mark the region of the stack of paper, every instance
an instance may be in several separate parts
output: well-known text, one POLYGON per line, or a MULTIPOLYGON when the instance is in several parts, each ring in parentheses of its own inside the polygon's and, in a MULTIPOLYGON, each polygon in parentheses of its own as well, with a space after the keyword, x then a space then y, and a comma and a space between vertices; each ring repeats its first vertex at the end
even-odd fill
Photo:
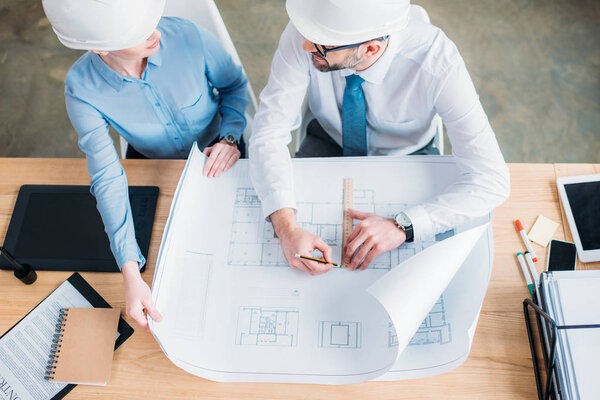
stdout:
MULTIPOLYGON (((587 325, 600 324, 600 271, 566 271, 544 274, 542 283, 545 291, 546 310, 558 325, 587 325)), ((583 329, 570 329, 558 330, 557 360, 560 379, 561 391, 570 399, 600 399, 600 384, 598 384, 598 362, 600 358, 600 328, 585 328, 583 329)))

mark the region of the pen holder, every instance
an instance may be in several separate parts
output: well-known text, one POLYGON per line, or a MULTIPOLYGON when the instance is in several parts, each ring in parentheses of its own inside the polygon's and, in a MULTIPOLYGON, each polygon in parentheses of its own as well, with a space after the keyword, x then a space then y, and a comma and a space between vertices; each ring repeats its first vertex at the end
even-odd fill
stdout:
POLYGON ((534 372, 539 400, 548 400, 553 393, 551 388, 554 386, 556 392, 552 398, 556 398, 558 394, 562 399, 562 395, 560 392, 559 375, 556 369, 556 350, 558 339, 558 331, 562 330, 579 329, 600 329, 600 324, 562 325, 558 325, 553 318, 546 313, 538 304, 530 299, 523 300, 523 309, 532 357, 534 372), (539 337, 542 342, 542 349, 546 380, 545 388, 542 387, 542 377, 538 367, 538 353, 535 346, 532 322, 529 313, 529 307, 535 312, 537 319, 539 337), (547 337, 544 338, 540 327, 543 323, 547 329, 547 337), (543 344, 544 339, 548 339, 549 347, 548 352, 543 344))

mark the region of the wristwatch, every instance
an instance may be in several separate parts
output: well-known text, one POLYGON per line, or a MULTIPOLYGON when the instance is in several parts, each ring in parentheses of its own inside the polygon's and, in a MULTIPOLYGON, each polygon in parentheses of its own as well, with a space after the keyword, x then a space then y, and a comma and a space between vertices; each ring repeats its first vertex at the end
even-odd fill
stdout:
POLYGON ((233 135, 229 134, 222 138, 230 145, 235 146, 237 147, 238 143, 238 141, 233 135))
POLYGON ((395 216, 394 219, 396 226, 404 231, 406 235, 406 242, 413 242, 414 238, 413 226, 410 218, 403 212, 401 212, 395 216))

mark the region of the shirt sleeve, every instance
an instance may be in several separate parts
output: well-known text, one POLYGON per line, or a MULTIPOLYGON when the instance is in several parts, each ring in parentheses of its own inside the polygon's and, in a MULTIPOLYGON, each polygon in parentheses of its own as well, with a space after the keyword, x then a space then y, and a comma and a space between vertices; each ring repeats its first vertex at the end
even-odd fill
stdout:
POLYGON ((444 193, 420 205, 410 207, 405 211, 413 223, 415 240, 425 239, 458 226, 472 218, 485 215, 507 199, 510 189, 509 170, 504 160, 496 139, 467 70, 462 57, 458 56, 457 61, 449 67, 444 76, 432 90, 435 110, 442 118, 452 147, 452 152, 459 169, 459 178, 449 186, 444 193))
POLYGON ((96 197, 97 207, 101 216, 110 242, 110 246, 119 268, 129 261, 137 261, 141 267, 145 264, 145 260, 137 244, 128 192, 128 182, 123 168, 119 161, 118 155, 108 131, 108 123, 96 108, 72 95, 68 87, 65 94, 67 112, 72 123, 79 136, 79 146, 86 155, 88 171, 91 178, 91 193, 96 197))
POLYGON ((219 108, 221 116, 221 138, 231 134, 239 140, 241 138, 246 125, 245 111, 248 103, 247 94, 247 79, 243 72, 242 67, 234 63, 233 59, 216 38, 210 33, 204 30, 200 31, 204 49, 204 53, 207 77, 213 88, 217 89, 219 94, 219 108))
POLYGON ((308 59, 301 47, 303 38, 289 23, 281 37, 278 48, 275 53, 268 82, 260 97, 260 105, 254 118, 249 145, 250 173, 253 184, 262 202, 263 212, 265 217, 282 208, 296 208, 291 157, 287 146, 292 141, 291 132, 301 110, 302 103, 307 91, 310 79, 308 59))

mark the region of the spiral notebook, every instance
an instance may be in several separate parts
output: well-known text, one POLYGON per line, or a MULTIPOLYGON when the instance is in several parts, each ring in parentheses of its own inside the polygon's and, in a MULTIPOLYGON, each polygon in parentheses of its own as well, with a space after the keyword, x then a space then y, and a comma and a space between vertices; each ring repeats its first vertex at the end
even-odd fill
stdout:
MULTIPOLYGON (((60 400, 76 387, 76 384, 58 382, 45 379, 49 359, 49 355, 53 353, 53 336, 62 310, 66 308, 110 308, 110 306, 79 273, 74 273, 6 332, 0 336, 0 382, 9 399, 47 399, 60 400)), ((112 339, 113 351, 122 345, 134 332, 133 328, 121 317, 118 324, 118 334, 114 331, 112 339)))
POLYGON ((66 308, 61 310, 57 325, 46 375, 46 379, 56 382, 72 383, 94 385, 106 385, 109 381, 120 313, 118 309, 106 308, 66 308))

